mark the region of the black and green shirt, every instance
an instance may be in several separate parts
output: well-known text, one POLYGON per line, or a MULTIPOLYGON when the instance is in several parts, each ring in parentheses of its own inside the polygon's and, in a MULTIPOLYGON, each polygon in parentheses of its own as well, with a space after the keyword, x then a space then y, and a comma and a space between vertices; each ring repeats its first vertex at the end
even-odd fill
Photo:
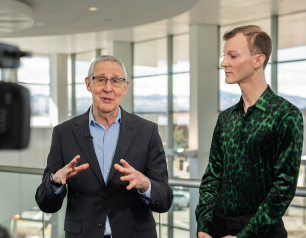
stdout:
POLYGON ((236 236, 239 238, 260 237, 266 234, 273 225, 282 217, 293 198, 295 194, 303 145, 303 117, 298 108, 273 92, 268 85, 268 87, 254 105, 248 108, 247 113, 244 112, 242 96, 238 104, 220 113, 213 136, 208 165, 200 186, 200 198, 196 210, 196 217, 198 224, 198 231, 209 232, 211 228, 214 210, 226 217, 234 217, 255 214, 250 223, 236 236))

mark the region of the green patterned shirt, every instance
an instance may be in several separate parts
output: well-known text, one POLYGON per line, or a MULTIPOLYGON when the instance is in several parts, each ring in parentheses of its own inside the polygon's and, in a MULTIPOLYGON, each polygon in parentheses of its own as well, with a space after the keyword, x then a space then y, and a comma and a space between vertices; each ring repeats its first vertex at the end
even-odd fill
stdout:
POLYGON ((213 213, 214 209, 225 217, 234 217, 255 214, 251 221, 237 236, 238 238, 263 237, 278 220, 282 217, 293 198, 295 194, 303 145, 303 117, 298 108, 273 92, 269 86, 254 105, 248 108, 247 113, 244 112, 242 96, 239 103, 220 113, 213 136, 208 165, 200 186, 200 198, 196 210, 196 217, 198 224, 198 232, 210 232, 212 225, 213 213))

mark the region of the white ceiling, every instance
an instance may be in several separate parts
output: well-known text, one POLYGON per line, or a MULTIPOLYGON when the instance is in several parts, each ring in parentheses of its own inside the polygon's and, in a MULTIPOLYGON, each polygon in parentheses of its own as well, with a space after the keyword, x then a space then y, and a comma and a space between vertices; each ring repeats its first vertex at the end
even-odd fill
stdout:
MULTIPOLYGON (((169 34, 188 33, 190 24, 208 24, 221 25, 224 29, 232 26, 267 21, 271 15, 281 15, 280 19, 290 14, 306 11, 306 0, 254 0, 250 1, 244 0, 153 0, 89 0, 85 1, 77 0, 54 0, 50 1, 36 0, 24 0, 33 10, 34 26, 30 29, 1 36, 0 41, 18 45, 23 49, 39 53, 76 53, 106 47, 108 41, 126 41, 135 42, 167 36, 169 34), (97 7, 98 11, 90 12, 88 7, 97 7), (37 23, 44 23, 44 26, 38 26, 37 23)), ((280 30, 282 38, 283 45, 291 45, 292 36, 281 32, 299 32, 300 37, 294 37, 294 45, 306 44, 306 26, 305 17, 292 17, 292 25, 284 24, 280 26, 280 30)), ((270 26, 264 23, 264 30, 270 31, 270 26)), ((287 22, 285 19, 279 22, 287 22)))

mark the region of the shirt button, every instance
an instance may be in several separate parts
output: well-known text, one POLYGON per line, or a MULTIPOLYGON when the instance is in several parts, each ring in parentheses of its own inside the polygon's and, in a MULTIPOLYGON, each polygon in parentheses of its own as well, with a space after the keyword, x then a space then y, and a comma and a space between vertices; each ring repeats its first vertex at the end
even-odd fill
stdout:
POLYGON ((242 139, 241 144, 244 144, 245 141, 243 140, 242 139))
POLYGON ((239 163, 241 166, 242 162, 242 161, 240 161, 239 163))
POLYGON ((111 199, 109 198, 111 197, 107 196, 105 198, 107 201, 111 199))
POLYGON ((103 223, 99 223, 98 226, 100 228, 104 227, 103 226, 103 223))
POLYGON ((238 182, 236 183, 237 187, 240 183, 238 182))
POLYGON ((237 207, 237 203, 235 201, 234 207, 236 208, 237 207))
POLYGON ((109 170, 107 170, 107 173, 109 173, 109 170))
POLYGON ((156 200, 155 205, 159 205, 159 201, 158 203, 156 200))
POLYGON ((105 152, 108 154, 109 152, 110 151, 105 152))
POLYGON ((106 134, 107 135, 108 135, 107 131, 106 134))

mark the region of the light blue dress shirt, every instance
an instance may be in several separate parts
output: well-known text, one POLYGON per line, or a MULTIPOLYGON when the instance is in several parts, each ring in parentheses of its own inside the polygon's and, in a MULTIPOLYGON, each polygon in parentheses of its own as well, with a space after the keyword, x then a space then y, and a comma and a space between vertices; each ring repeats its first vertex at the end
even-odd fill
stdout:
MULTIPOLYGON (((89 127, 92 138, 94 148, 100 167, 105 183, 106 184, 111 167, 119 136, 122 121, 121 114, 121 110, 119 106, 118 111, 117 116, 115 120, 107 131, 104 126, 100 125, 99 123, 95 121, 92 111, 92 107, 91 106, 89 116, 89 127)), ((151 183, 149 179, 149 187, 146 192, 142 193, 141 190, 137 190, 141 197, 143 201, 148 205, 152 199, 151 196, 151 183)), ((105 231, 104 235, 111 235, 111 229, 108 216, 106 216, 105 231)), ((53 192, 57 194, 61 193, 63 186, 57 187, 51 184, 53 192)))

